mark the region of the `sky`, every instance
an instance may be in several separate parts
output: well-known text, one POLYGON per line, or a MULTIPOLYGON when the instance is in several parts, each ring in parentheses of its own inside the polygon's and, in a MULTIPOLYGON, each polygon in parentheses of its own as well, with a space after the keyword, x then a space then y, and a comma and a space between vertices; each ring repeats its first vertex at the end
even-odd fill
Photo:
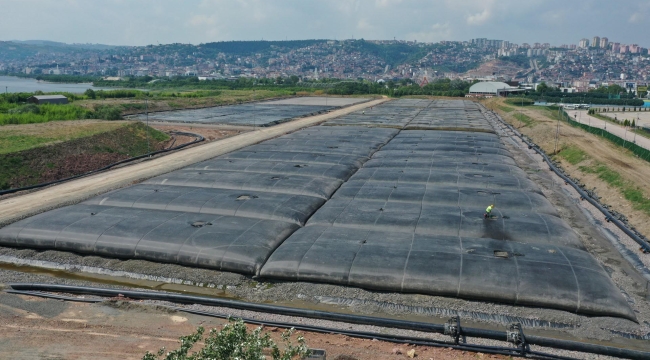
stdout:
POLYGON ((139 45, 177 43, 201 43, 236 40, 357 39, 377 40, 392 39, 428 42, 482 38, 506 40, 517 43, 577 44, 581 38, 606 37, 611 41, 650 47, 650 0, 351 0, 0 0, 0 40, 47 40, 71 43, 97 43, 113 45, 139 45))

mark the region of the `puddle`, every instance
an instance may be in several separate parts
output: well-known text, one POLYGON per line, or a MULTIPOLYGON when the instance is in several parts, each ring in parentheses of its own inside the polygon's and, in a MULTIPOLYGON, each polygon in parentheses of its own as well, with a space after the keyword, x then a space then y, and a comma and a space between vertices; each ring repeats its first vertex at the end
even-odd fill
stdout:
POLYGON ((239 299, 227 293, 226 289, 218 289, 217 285, 200 283, 194 284, 186 280, 171 278, 166 278, 121 271, 115 271, 101 268, 75 265, 64 265, 52 262, 11 258, 4 256, 0 256, 0 269, 58 278, 91 282, 101 285, 123 286, 138 289, 145 289, 166 291, 187 294, 204 295, 232 299, 239 299))

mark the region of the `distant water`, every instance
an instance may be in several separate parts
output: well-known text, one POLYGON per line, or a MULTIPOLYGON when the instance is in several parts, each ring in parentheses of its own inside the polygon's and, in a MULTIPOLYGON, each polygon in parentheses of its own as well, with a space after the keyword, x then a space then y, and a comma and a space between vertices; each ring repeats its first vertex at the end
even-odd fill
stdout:
POLYGON ((98 90, 103 89, 92 86, 92 84, 72 84, 54 83, 39 81, 34 79, 5 76, 0 76, 0 92, 33 92, 37 91, 50 92, 59 92, 82 93, 89 89, 98 90))

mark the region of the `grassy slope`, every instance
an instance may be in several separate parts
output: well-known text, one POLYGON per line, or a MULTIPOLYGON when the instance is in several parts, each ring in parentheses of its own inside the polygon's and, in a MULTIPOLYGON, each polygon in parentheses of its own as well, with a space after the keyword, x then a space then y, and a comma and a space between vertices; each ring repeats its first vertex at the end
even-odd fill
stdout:
MULTIPOLYGON (((144 124, 136 122, 105 132, 49 145, 0 155, 0 189, 16 188, 56 180, 83 173, 103 167, 111 163, 146 153, 148 148, 147 135, 147 129, 144 124)), ((150 128, 150 150, 162 149, 169 138, 166 134, 150 128)))
POLYGON ((105 132, 114 130, 127 125, 131 122, 119 121, 105 121, 81 120, 79 121, 53 122, 45 124, 17 125, 9 125, 0 127, 0 154, 6 154, 25 150, 58 142, 66 141, 86 137, 105 132))
MULTIPOLYGON (((589 174, 597 176, 597 178, 616 190, 621 196, 631 204, 634 209, 640 211, 647 216, 650 216, 650 199, 633 179, 626 178, 620 174, 605 162, 599 160, 594 158, 581 149, 576 146, 570 144, 561 148, 556 157, 560 158, 577 167, 577 173, 572 175, 583 178, 585 174, 589 174)), ((493 102, 490 106, 496 109, 506 121, 513 122, 514 118, 525 124, 521 127, 528 127, 535 126, 536 121, 529 116, 506 110, 501 102, 493 102), (528 119, 520 119, 520 115, 525 117, 528 119)), ((557 109, 551 109, 547 107, 531 106, 527 106, 528 111, 533 111, 549 120, 556 121, 559 117, 557 109)), ((627 154, 627 150, 621 149, 621 154, 627 154)), ((604 142, 609 142, 605 139, 600 140, 604 142)))
POLYGON ((617 172, 613 170, 605 164, 595 161, 586 153, 580 149, 574 146, 568 146, 558 153, 558 156, 564 159, 573 165, 578 165, 579 170, 585 173, 593 174, 597 175, 599 179, 607 183, 608 185, 618 189, 626 200, 630 201, 636 209, 644 212, 645 214, 650 215, 650 199, 646 198, 641 190, 631 181, 626 180, 617 172))

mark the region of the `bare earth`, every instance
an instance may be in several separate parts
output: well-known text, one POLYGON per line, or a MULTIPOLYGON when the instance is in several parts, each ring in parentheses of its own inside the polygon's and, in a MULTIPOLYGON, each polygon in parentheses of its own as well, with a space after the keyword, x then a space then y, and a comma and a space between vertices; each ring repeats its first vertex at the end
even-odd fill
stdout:
MULTIPOLYGON (((574 145, 584 151, 596 161, 606 164, 610 168, 618 173, 625 179, 632 182, 641 189, 646 196, 650 196, 650 163, 635 157, 632 153, 614 145, 602 138, 560 122, 560 133, 558 145, 558 151, 570 145, 574 145)), ((557 122, 541 114, 538 110, 526 108, 519 108, 509 113, 504 112, 494 105, 503 105, 503 99, 492 98, 486 101, 486 106, 496 111, 507 121, 517 127, 520 132, 529 137, 548 154, 552 154, 555 146, 555 135, 557 122), (531 126, 526 126, 513 117, 518 111, 532 118, 535 123, 531 126)), ((623 213, 637 230, 646 236, 650 235, 650 216, 643 212, 634 208, 632 203, 625 199, 617 188, 613 188, 599 178, 597 174, 591 174, 580 171, 577 167, 560 158, 556 158, 565 170, 585 184, 588 189, 595 189, 602 202, 612 206, 614 210, 623 213)))
MULTIPOLYGON (((182 125, 164 125, 160 123, 150 124, 150 126, 158 130, 166 132, 174 131, 198 134, 204 137, 206 141, 212 141, 221 139, 242 133, 249 130, 236 130, 220 127, 202 127, 182 125)), ((175 135, 177 138, 176 146, 185 142, 191 138, 179 135, 175 135)), ((192 137, 190 141, 194 139, 192 137)))
MULTIPOLYGON (((1 293, 0 298, 0 346, 3 358, 10 359, 140 359, 147 351, 154 352, 163 347, 171 350, 179 347, 178 337, 192 334, 199 325, 209 329, 220 328, 227 320, 173 311, 160 307, 143 304, 137 301, 131 302, 115 301, 93 304, 67 302, 1 293)), ((435 348, 394 344, 381 341, 360 339, 339 335, 304 332, 296 332, 305 337, 309 348, 326 349, 327 359, 368 360, 409 359, 407 352, 413 349, 418 359, 503 359, 504 357, 457 351, 446 348, 435 348)), ((267 328, 274 340, 279 343, 283 329, 267 328)), ((249 325, 250 331, 257 326, 249 325)))

